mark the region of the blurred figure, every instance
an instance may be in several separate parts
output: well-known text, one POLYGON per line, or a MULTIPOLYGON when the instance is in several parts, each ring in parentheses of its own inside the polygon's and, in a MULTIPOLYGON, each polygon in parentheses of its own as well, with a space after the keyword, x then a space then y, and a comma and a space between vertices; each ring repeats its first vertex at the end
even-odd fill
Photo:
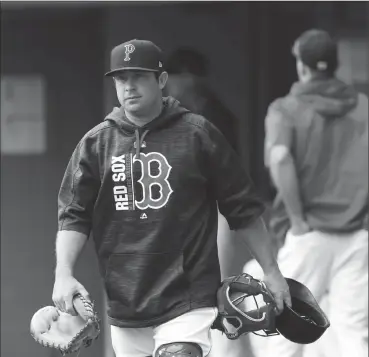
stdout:
MULTIPOLYGON (((169 95, 175 98, 185 107, 191 111, 201 115, 214 124, 220 130, 234 150, 238 151, 237 147, 236 127, 237 119, 233 114, 221 101, 206 83, 206 79, 209 71, 209 62, 206 57, 194 49, 183 47, 177 49, 169 55, 165 62, 169 77, 164 91, 165 95, 169 95)), ((222 278, 234 274, 239 274, 245 262, 245 258, 241 251, 245 248, 242 245, 238 246, 237 241, 233 239, 230 245, 230 239, 233 234, 229 227, 227 222, 223 216, 219 214, 218 227, 218 242, 220 259, 222 274, 222 278)))
POLYGON ((166 60, 166 69, 169 75, 168 81, 164 90, 164 93, 175 98, 185 107, 195 113, 202 115, 219 129, 226 138, 231 146, 237 151, 237 141, 236 130, 237 119, 234 115, 222 102, 207 84, 206 80, 208 73, 209 62, 206 57, 194 49, 182 47, 175 50, 166 60))
MULTIPOLYGON (((270 357, 331 356, 338 357, 349 356, 362 357, 368 354, 368 234, 366 220, 368 209, 368 98, 334 77, 338 64, 337 46, 327 32, 313 29, 305 32, 296 40, 293 48, 299 81, 293 85, 290 92, 286 97, 278 99, 271 104, 266 118, 265 161, 277 190, 277 195, 274 202, 270 224, 272 231, 277 237, 286 232, 284 244, 277 255, 283 276, 298 280, 307 285, 328 313, 332 325, 318 343, 320 351, 292 343, 280 336, 259 340, 253 336, 252 342, 256 356, 270 357)), ((244 267, 245 271, 258 276, 260 269, 253 260, 244 267)))
MULTIPOLYGON (((216 126, 220 130, 234 150, 238 151, 237 146, 236 127, 237 119, 233 114, 221 101, 206 83, 206 79, 208 75, 209 62, 206 57, 194 49, 185 47, 177 49, 169 55, 165 62, 165 66, 169 76, 166 86, 164 89, 164 94, 176 98, 181 104, 192 112, 202 115, 216 126)), ((222 278, 234 274, 240 273, 245 262, 244 257, 241 253, 236 256, 236 252, 243 249, 237 246, 237 243, 230 244, 230 237, 233 233, 229 229, 228 224, 224 217, 219 214, 218 244, 221 263, 222 278)))
MULTIPOLYGON (((175 50, 166 60, 166 70, 170 74, 165 88, 164 93, 177 99, 185 107, 191 111, 201 115, 214 124, 223 134, 234 150, 238 151, 236 131, 237 118, 233 114, 222 102, 206 83, 206 80, 209 73, 209 62, 206 57, 194 49, 182 47, 175 50)), ((240 274, 249 254, 244 246, 239 239, 233 239, 235 233, 231 231, 225 218, 218 211, 218 250, 222 279, 231 275, 240 274)), ((243 338, 237 341, 230 341, 217 330, 212 330, 214 345, 211 354, 212 357, 222 357, 226 355, 229 357, 243 357, 247 348, 247 339, 243 338)))

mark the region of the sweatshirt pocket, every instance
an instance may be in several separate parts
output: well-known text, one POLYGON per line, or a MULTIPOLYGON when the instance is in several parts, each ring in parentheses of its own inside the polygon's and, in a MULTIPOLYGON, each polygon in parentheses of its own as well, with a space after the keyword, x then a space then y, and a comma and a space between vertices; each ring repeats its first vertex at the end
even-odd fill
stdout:
POLYGON ((170 253, 152 253, 140 254, 120 253, 112 254, 108 261, 105 278, 105 284, 109 305, 109 309, 108 313, 110 317, 122 320, 146 320, 156 318, 177 307, 186 303, 188 294, 187 291, 188 285, 183 268, 183 256, 182 252, 172 252, 170 253))

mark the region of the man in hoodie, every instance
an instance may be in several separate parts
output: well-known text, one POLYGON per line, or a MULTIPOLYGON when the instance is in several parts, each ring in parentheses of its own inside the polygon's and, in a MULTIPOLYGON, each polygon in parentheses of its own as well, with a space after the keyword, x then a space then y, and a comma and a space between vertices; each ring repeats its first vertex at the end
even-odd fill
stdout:
POLYGON ((216 317, 216 292, 220 284, 220 272, 217 251, 217 204, 233 230, 237 230, 264 270, 264 281, 274 296, 279 311, 283 310, 284 303, 291 304, 288 286, 273 256, 268 234, 260 218, 264 205, 256 195, 238 157, 218 130, 204 118, 185 109, 173 98, 163 98, 162 92, 169 75, 163 70, 162 51, 150 41, 132 40, 115 47, 111 55, 111 71, 105 75, 113 78, 121 107, 114 109, 105 120, 87 133, 78 144, 67 167, 59 192, 59 227, 56 243, 56 265, 53 301, 60 310, 73 313, 72 296, 77 292, 88 298, 87 290, 73 277, 74 265, 90 234, 93 238, 108 299, 108 320, 111 325, 112 344, 116 357, 179 356, 203 357, 208 355, 211 347, 209 329, 216 317))
MULTIPOLYGON (((265 161, 277 190, 277 195, 274 202, 270 226, 275 236, 285 236, 284 245, 279 251, 278 260, 282 273, 307 285, 319 303, 324 298, 327 303, 331 326, 319 342, 330 348, 327 356, 344 357, 348 356, 363 357, 368 353, 368 231, 363 227, 368 210, 368 99, 338 79, 334 75, 338 65, 337 45, 326 31, 313 29, 303 33, 295 42, 293 48, 299 81, 293 85, 288 95, 271 103, 266 119, 265 161)), ((299 357, 303 355, 303 347, 279 336, 268 339, 267 344, 254 351, 257 356, 290 357, 299 357)), ((252 262, 244 268, 252 274, 257 270, 252 262)))

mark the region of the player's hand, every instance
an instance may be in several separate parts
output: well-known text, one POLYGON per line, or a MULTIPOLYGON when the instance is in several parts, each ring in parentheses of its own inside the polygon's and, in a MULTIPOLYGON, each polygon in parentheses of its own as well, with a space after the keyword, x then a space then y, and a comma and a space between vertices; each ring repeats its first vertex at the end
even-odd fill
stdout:
POLYGON ((310 232, 311 230, 311 229, 307 222, 303 220, 300 220, 296 221, 291 221, 291 229, 290 231, 292 235, 298 236, 306 234, 310 232))
POLYGON ((87 291, 82 284, 81 284, 71 275, 65 274, 67 275, 60 275, 56 276, 53 290, 52 299, 55 305, 60 311, 68 313, 72 315, 77 315, 75 310, 73 306, 73 298, 78 292, 86 299, 90 301, 89 295, 87 291))
POLYGON ((278 315, 283 312, 284 307, 284 303, 291 307, 292 303, 288 285, 285 279, 278 268, 264 274, 264 278, 263 281, 273 296, 277 306, 277 313, 278 315))

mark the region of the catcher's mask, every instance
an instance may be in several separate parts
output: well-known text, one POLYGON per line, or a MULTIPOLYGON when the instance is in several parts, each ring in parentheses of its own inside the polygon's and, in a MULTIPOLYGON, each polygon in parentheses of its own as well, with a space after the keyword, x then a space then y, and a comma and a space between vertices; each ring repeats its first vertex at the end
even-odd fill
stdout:
POLYGON ((229 339, 236 339, 243 334, 251 332, 265 337, 280 334, 290 341, 301 344, 308 344, 317 341, 330 325, 328 318, 318 304, 313 295, 307 287, 301 283, 291 278, 286 278, 289 287, 292 303, 291 307, 285 306, 283 311, 280 315, 276 316, 276 305, 274 299, 263 282, 254 278, 246 273, 241 275, 225 279, 218 290, 217 295, 217 299, 219 314, 212 327, 225 333, 229 339), (251 296, 255 299, 256 309, 249 310, 243 305, 241 310, 240 304, 247 298, 251 296), (258 306, 257 297, 260 304, 260 295, 266 305, 258 306), (264 333, 256 333, 256 331, 263 331, 264 333))
POLYGON ((286 278, 286 280, 289 286, 292 303, 292 307, 285 306, 283 311, 276 319, 275 325, 280 334, 290 341, 301 344, 308 344, 314 342, 320 338, 325 331, 330 325, 328 318, 318 304, 313 295, 307 287, 294 279, 286 278))
POLYGON ((275 327, 276 304, 271 294, 263 282, 254 278, 248 274, 245 273, 238 276, 233 276, 228 278, 223 281, 217 293, 218 316, 212 326, 213 329, 217 329, 226 334, 227 338, 234 340, 238 338, 242 335, 251 332, 257 334, 256 331, 263 331, 262 336, 269 336, 278 334, 275 327), (244 311, 241 307, 241 305, 247 297, 252 297, 256 305, 256 309, 252 309, 248 311, 244 311), (264 305, 259 307, 258 303, 256 299, 257 295, 261 295, 264 305))

